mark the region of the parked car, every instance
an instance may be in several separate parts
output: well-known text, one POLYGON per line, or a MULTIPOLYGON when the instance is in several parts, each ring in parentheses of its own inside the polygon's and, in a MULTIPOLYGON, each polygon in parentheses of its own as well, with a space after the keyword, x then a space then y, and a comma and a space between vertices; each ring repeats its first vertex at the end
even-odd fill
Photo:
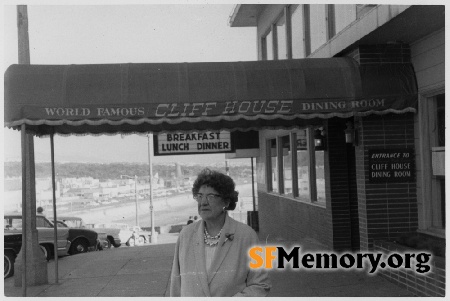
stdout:
POLYGON ((57 220, 58 228, 60 227, 69 228, 69 239, 71 242, 71 246, 69 250, 69 254, 73 255, 90 251, 96 251, 99 245, 98 233, 92 230, 74 227, 72 223, 64 217, 59 217, 65 220, 57 220))
POLYGON ((119 229, 119 233, 118 233, 121 243, 126 243, 124 244, 129 245, 129 241, 133 234, 133 231, 129 229, 129 225, 125 223, 108 223, 104 224, 97 224, 96 223, 97 227, 101 228, 105 227, 107 229, 119 229))
POLYGON ((102 250, 106 248, 110 248, 111 246, 108 241, 108 237, 106 232, 96 229, 87 229, 87 228, 82 218, 78 217, 68 216, 62 216, 58 218, 65 223, 69 228, 83 229, 87 231, 92 231, 96 232, 98 236, 97 239, 97 248, 98 250, 102 250))
MULTIPOLYGON (((38 233, 38 242, 47 260, 54 258, 54 226, 45 216, 37 214, 36 217, 36 226, 38 233)), ((13 213, 9 214, 4 214, 4 233, 22 234, 22 217, 21 213, 13 213)), ((72 242, 68 239, 69 234, 69 230, 66 228, 58 228, 57 235, 57 256, 67 256, 72 242)))
POLYGON ((132 232, 132 236, 127 240, 127 245, 132 246, 137 245, 141 245, 145 243, 150 243, 151 239, 151 232, 144 230, 138 226, 134 226, 129 228, 132 232))
POLYGON ((14 275, 14 265, 17 255, 20 251, 22 243, 22 233, 4 233, 4 278, 10 277, 14 275))
POLYGON ((106 248, 111 248, 109 247, 113 246, 117 248, 121 246, 121 239, 119 233, 122 231, 118 228, 110 228, 108 227, 104 224, 100 224, 88 223, 90 224, 85 224, 85 228, 91 229, 97 232, 98 233, 106 233, 107 237, 106 248))

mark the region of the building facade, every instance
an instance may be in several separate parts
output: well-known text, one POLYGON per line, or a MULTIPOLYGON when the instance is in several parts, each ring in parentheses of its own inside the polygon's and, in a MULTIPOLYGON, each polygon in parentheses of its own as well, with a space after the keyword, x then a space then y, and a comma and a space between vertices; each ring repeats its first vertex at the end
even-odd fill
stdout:
MULTIPOLYGON (((388 63, 412 64, 417 84, 418 100, 416 111, 399 114, 370 114, 345 118, 336 117, 323 119, 322 123, 299 126, 292 125, 292 129, 263 129, 259 131, 260 154, 257 158, 257 169, 259 229, 261 237, 269 236, 281 240, 295 240, 299 237, 313 238, 333 250, 376 250, 379 241, 395 241, 407 236, 416 235, 445 245, 445 172, 444 167, 445 145, 445 6, 376 5, 334 5, 330 4, 304 5, 236 5, 229 19, 230 27, 253 26, 257 28, 258 60, 278 60, 351 57, 361 66, 370 66, 388 63)), ((443 295, 445 276, 433 281, 432 287, 415 285, 412 290, 421 295, 443 295)))

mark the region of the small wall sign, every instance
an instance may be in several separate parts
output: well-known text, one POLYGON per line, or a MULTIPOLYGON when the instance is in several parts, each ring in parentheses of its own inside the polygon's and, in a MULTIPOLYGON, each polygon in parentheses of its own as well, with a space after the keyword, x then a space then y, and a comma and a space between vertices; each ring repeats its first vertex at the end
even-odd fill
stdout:
POLYGON ((369 161, 369 182, 410 182, 415 180, 414 152, 412 148, 407 148, 403 149, 368 149, 369 161))
POLYGON ((231 136, 229 131, 203 131, 199 132, 190 132, 186 133, 176 132, 154 135, 154 156, 170 155, 216 153, 226 153, 232 151, 231 136))

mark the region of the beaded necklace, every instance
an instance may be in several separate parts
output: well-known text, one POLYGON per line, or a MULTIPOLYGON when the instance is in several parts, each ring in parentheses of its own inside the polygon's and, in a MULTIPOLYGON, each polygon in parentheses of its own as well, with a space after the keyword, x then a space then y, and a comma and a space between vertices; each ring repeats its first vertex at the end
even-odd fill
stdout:
POLYGON ((209 245, 210 246, 214 246, 218 244, 220 237, 222 229, 221 229, 217 235, 212 237, 207 231, 205 226, 204 231, 204 240, 205 244, 209 245))

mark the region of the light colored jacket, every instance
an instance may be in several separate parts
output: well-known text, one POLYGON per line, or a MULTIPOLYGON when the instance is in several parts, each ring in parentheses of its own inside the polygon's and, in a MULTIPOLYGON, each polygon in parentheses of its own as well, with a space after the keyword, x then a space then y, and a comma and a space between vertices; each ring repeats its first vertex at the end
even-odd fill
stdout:
POLYGON ((269 292, 271 287, 267 269, 249 269, 249 263, 248 248, 260 244, 256 232, 248 226, 234 220, 227 215, 220 239, 212 261, 210 272, 209 276, 206 271, 204 235, 204 222, 200 221, 185 227, 181 232, 177 242, 171 275, 170 296, 194 296, 198 297, 205 296, 219 297, 224 296, 266 296, 269 292), (227 234, 231 234, 232 238, 226 239, 227 234))

